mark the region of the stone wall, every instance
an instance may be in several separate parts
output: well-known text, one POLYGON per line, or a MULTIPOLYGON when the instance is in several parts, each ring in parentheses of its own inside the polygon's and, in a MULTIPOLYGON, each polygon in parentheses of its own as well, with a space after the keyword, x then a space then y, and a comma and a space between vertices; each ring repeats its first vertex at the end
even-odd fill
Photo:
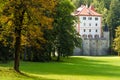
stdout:
POLYGON ((82 48, 81 49, 77 48, 74 50, 74 55, 81 55, 94 56, 107 55, 108 55, 109 47, 109 32, 104 32, 104 37, 102 38, 89 38, 83 39, 82 44, 82 48))

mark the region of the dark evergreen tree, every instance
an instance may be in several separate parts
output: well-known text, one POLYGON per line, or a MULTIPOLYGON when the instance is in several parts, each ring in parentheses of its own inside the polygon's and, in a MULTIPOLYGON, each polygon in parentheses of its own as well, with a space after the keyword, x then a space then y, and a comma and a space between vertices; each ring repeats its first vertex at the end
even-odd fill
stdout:
POLYGON ((113 53, 112 47, 113 41, 113 40, 115 37, 115 29, 118 28, 116 27, 120 25, 120 14, 119 16, 120 12, 120 1, 118 0, 112 0, 110 5, 110 9, 108 13, 107 19, 107 23, 109 27, 110 33, 110 41, 111 49, 111 53, 113 53))

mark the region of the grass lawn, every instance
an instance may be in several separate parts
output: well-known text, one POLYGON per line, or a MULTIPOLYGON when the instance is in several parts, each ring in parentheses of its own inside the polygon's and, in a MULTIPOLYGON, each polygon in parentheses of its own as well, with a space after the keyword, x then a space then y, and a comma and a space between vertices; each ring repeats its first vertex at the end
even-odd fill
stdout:
POLYGON ((120 57, 93 57, 83 56, 81 57, 69 57, 68 59, 64 59, 64 61, 62 62, 50 62, 46 63, 32 62, 24 62, 22 61, 20 66, 20 70, 26 73, 26 75, 21 75, 15 72, 14 70, 10 69, 13 63, 11 62, 8 64, 0 64, 0 80, 120 80, 120 57))

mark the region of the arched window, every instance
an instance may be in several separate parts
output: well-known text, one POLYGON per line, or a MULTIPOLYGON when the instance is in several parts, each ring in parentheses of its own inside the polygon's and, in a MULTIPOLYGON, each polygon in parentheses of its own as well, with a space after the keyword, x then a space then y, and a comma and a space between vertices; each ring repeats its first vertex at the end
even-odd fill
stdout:
POLYGON ((90 34, 89 33, 88 38, 92 38, 94 37, 90 34))
POLYGON ((87 35, 85 34, 82 35, 83 38, 87 38, 87 35))
POLYGON ((99 38, 99 35, 97 34, 93 37, 95 38, 99 38))

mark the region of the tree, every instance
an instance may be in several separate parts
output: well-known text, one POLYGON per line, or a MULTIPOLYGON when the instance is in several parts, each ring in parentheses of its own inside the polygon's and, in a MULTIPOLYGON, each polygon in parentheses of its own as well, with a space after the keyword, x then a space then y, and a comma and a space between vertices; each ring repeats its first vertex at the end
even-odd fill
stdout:
MULTIPOLYGON (((113 40, 115 37, 115 29, 118 28, 116 27, 120 25, 120 14, 119 16, 120 12, 120 9, 119 11, 120 7, 120 1, 118 0, 112 0, 110 5, 110 9, 108 13, 107 19, 107 23, 109 27, 110 33, 110 44, 112 47, 113 41, 113 40)), ((112 48, 111 47, 111 49, 112 49, 112 48)), ((111 52, 112 54, 112 51, 111 52)))
POLYGON ((76 7, 80 7, 82 5, 86 5, 90 6, 91 4, 94 0, 71 0, 74 4, 76 7))
POLYGON ((102 14, 102 26, 105 27, 103 26, 107 23, 106 19, 107 19, 108 10, 105 6, 105 1, 103 0, 93 0, 93 2, 91 3, 95 8, 95 9, 98 13, 102 14))
POLYGON ((120 26, 118 26, 116 30, 116 33, 115 38, 113 44, 114 50, 118 52, 118 56, 120 56, 120 26))
MULTIPOLYGON (((23 37, 31 39, 33 42, 34 43, 40 42, 38 41, 41 40, 42 35, 41 31, 40 31, 42 27, 48 27, 48 28, 52 27, 52 25, 53 19, 47 16, 46 13, 50 13, 51 15, 53 8, 54 10, 55 5, 55 1, 53 0, 28 0, 30 1, 26 0, 10 0, 5 4, 4 8, 2 12, 1 21, 3 29, 4 29, 3 34, 5 34, 4 32, 8 33, 13 35, 14 39, 15 53, 14 68, 18 73, 19 71, 20 54, 21 44, 21 39, 22 35, 23 37), (29 37, 25 35, 25 31, 28 31, 29 35, 30 33, 29 37), (7 28, 9 31, 10 32, 6 32, 7 28), (25 14, 27 16, 25 17, 25 14), (27 22, 24 21, 27 20, 27 22), (28 19, 24 19, 26 18, 27 18, 28 19), (40 35, 39 37, 37 36, 40 35)), ((36 44, 36 46, 37 46, 39 47, 40 46, 36 44)))
POLYGON ((80 46, 80 38, 78 36, 74 26, 75 22, 75 17, 71 15, 74 10, 74 6, 73 5, 70 1, 71 0, 57 0, 59 1, 57 6, 56 9, 56 13, 54 17, 54 21, 55 19, 54 24, 53 33, 55 34, 54 38, 55 50, 58 54, 57 59, 58 62, 60 60, 60 56, 67 56, 72 55, 74 47, 75 47, 77 42, 78 42, 80 46))
POLYGON ((112 31, 113 34, 112 35, 113 39, 115 36, 115 30, 118 25, 119 27, 120 21, 120 14, 119 16, 120 12, 119 10, 120 6, 120 1, 118 0, 112 0, 110 6, 110 10, 108 14, 108 18, 107 21, 109 26, 112 31))

